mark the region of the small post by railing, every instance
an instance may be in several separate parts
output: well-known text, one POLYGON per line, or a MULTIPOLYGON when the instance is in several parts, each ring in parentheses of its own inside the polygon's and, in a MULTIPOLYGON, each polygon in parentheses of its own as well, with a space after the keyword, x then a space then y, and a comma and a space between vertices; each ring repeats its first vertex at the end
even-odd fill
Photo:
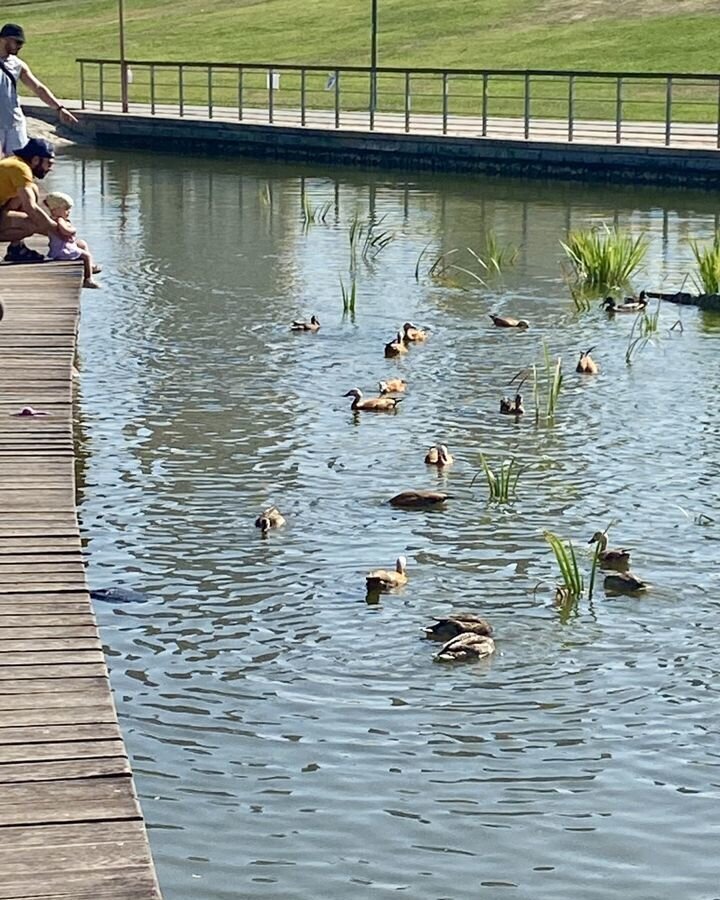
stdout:
POLYGON ((487 72, 484 72, 482 78, 482 135, 483 137, 487 136, 488 116, 488 83, 489 77, 487 72))
POLYGON ((184 68, 181 63, 178 67, 178 94, 179 116, 184 117, 184 68))
POLYGON ((336 68, 334 71, 335 80, 334 89, 335 115, 335 129, 339 129, 340 123, 340 71, 336 68))
POLYGON ((568 80, 568 142, 573 142, 574 126, 575 87, 575 74, 570 74, 568 80))
POLYGON ((150 79, 150 96, 151 114, 155 115, 155 67, 152 63, 150 66, 150 71, 149 75, 150 79))
POLYGON ((271 125, 274 120, 274 71, 271 67, 268 71, 268 120, 271 125))
POLYGON ((306 126, 306 70, 303 66, 300 71, 300 94, 301 116, 301 126, 306 126))
POLYGON ((243 95, 244 89, 244 71, 242 67, 238 67, 237 95, 238 99, 238 120, 243 121, 243 105, 244 99, 243 95))
POLYGON ((373 69, 370 74, 370 83, 369 87, 370 91, 369 100, 369 130, 374 131, 376 106, 377 100, 377 78, 376 71, 373 69))
POLYGON ((443 135, 447 135, 448 113, 448 73, 443 71, 442 80, 442 131, 443 135))
POLYGON ((213 71, 211 66, 207 66, 207 95, 208 117, 210 120, 213 116, 213 71))
POLYGON ((673 81, 672 77, 668 77, 666 84, 665 120, 665 146, 669 146, 671 138, 672 108, 672 101, 673 81))
POLYGON ((85 109, 85 74, 84 63, 82 60, 80 63, 80 87, 81 109, 85 109))
POLYGON ((622 76, 618 76, 616 83, 616 104, 615 127, 615 141, 618 146, 621 142, 622 136, 622 117, 623 95, 623 80, 622 76))
POLYGON ((411 107, 410 94, 410 72, 406 70, 404 80, 404 114, 405 112, 404 129, 407 134, 410 129, 410 111, 411 107))
POLYGON ((717 83, 718 93, 718 98, 717 121, 717 125, 716 146, 720 149, 720 80, 719 78, 717 83))
POLYGON ((526 140, 529 138, 530 128, 530 75, 526 72, 524 76, 524 136, 526 140))
POLYGON ((100 61, 99 68, 99 107, 101 111, 104 109, 104 64, 100 61))

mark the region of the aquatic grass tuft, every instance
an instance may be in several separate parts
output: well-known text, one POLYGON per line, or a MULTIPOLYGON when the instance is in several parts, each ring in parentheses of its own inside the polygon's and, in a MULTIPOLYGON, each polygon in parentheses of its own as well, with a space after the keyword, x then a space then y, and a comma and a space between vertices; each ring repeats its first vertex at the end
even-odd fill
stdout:
POLYGON ((326 224, 327 217, 333 206, 332 202, 330 201, 313 206, 307 194, 303 194, 302 199, 302 208, 303 228, 304 232, 308 231, 311 225, 316 224, 326 224))
POLYGON ((384 217, 377 219, 371 217, 366 220, 362 220, 356 211, 349 230, 350 256, 350 271, 354 272, 357 268, 358 260, 362 259, 368 265, 372 264, 383 250, 396 238, 395 233, 381 228, 384 217))
POLYGON ((559 241, 573 266, 578 280, 587 284, 599 287, 617 287, 625 285, 643 262, 649 247, 648 241, 643 234, 634 239, 630 234, 615 227, 611 228, 604 225, 602 229, 594 228, 583 231, 570 231, 565 242, 559 241))
MULTIPOLYGON (((492 469, 482 452, 480 458, 482 470, 485 476, 489 491, 489 500, 496 502, 507 502, 515 496, 518 482, 522 470, 514 458, 503 460, 497 473, 492 469)), ((471 481, 471 487, 480 473, 478 471, 471 481)))
MULTIPOLYGON (((478 251, 468 246, 461 248, 453 248, 439 255, 428 269, 428 274, 431 279, 446 286, 463 287, 451 278, 450 272, 457 272, 467 276, 483 287, 487 287, 487 278, 503 274, 503 270, 514 264, 520 251, 512 245, 502 246, 493 231, 486 232, 483 247, 478 251), (469 254, 470 259, 462 264, 449 260, 459 253, 469 254)), ((429 243, 419 255, 415 269, 415 279, 419 282, 420 263, 428 248, 429 243)))
POLYGON ((535 419, 537 425, 543 416, 547 422, 554 419, 564 379, 562 367, 562 357, 552 358, 546 345, 543 341, 543 360, 544 376, 542 378, 537 364, 533 363, 531 370, 533 377, 533 396, 535 411, 535 419))
MULTIPOLYGON (((646 309, 640 310, 634 320, 628 340, 625 356, 626 365, 631 365, 635 355, 645 348, 649 342, 658 336, 661 302, 659 298, 655 311, 651 313, 646 309)), ((683 331, 682 321, 678 319, 668 331, 678 330, 683 331)))
POLYGON ((716 231, 711 244, 703 248, 695 240, 691 240, 690 244, 697 266, 697 271, 693 277, 693 281, 698 291, 705 294, 720 294, 720 231, 716 231))
POLYGON ((582 596, 584 589, 584 579, 578 565, 572 541, 565 543, 556 535, 549 531, 545 531, 543 535, 553 551, 561 574, 562 582, 558 589, 559 595, 565 601, 573 601, 578 599, 582 596))
POLYGON ((357 279, 354 274, 351 278, 349 288, 346 288, 341 276, 340 281, 341 293, 343 305, 343 314, 354 314, 356 309, 357 283, 357 279))

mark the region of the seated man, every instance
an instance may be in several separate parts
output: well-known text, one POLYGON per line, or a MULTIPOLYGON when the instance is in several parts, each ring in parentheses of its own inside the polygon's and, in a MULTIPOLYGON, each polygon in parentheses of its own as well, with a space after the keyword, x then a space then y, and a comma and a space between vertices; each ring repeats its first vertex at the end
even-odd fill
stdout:
POLYGON ((15 151, 14 155, 0 160, 0 241, 8 241, 9 245, 5 258, 7 262, 39 262, 44 260, 44 255, 29 248, 23 243, 24 239, 34 234, 48 235, 52 233, 63 239, 68 239, 72 236, 62 224, 55 221, 39 203, 39 193, 32 177, 43 179, 52 168, 54 161, 54 147, 50 142, 32 137, 25 146, 15 151))

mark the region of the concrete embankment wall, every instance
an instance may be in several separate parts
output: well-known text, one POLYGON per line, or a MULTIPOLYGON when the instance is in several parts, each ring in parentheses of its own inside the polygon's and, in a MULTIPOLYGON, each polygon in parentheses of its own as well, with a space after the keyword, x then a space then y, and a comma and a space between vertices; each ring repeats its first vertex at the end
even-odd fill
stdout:
MULTIPOLYGON (((234 154, 260 159, 353 165, 361 167, 497 175, 530 178, 679 185, 712 188, 720 187, 720 151, 655 147, 642 147, 432 136, 259 125, 227 121, 95 112, 82 112, 84 136, 99 145, 151 148, 162 147, 164 151, 234 154)), ((55 117, 54 112, 32 105, 32 115, 55 117)))

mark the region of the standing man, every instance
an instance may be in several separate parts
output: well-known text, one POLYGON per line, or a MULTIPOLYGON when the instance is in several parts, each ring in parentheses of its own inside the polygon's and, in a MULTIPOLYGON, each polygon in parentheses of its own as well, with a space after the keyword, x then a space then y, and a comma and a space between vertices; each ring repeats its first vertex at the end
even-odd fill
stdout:
POLYGON ((61 121, 66 124, 78 124, 75 116, 67 110, 47 87, 34 76, 27 64, 19 59, 18 54, 25 42, 25 35, 21 26, 14 24, 5 24, 0 30, 0 156, 9 155, 26 144, 28 140, 25 117, 16 91, 19 80, 48 106, 57 110, 61 121))
POLYGON ((44 255, 24 245, 24 239, 36 233, 46 235, 53 233, 64 239, 72 238, 72 232, 51 217, 39 202, 39 192, 32 178, 43 179, 51 170, 54 163, 54 146, 46 140, 31 138, 24 147, 16 150, 13 156, 0 160, 0 241, 9 241, 9 246, 5 257, 5 261, 19 263, 44 261, 44 255))

